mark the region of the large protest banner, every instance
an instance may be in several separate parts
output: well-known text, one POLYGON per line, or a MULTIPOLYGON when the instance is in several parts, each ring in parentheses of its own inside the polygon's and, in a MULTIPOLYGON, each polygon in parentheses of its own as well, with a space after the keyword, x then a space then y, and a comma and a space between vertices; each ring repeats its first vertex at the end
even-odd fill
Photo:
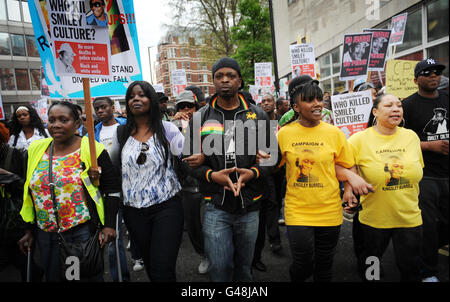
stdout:
POLYGON ((368 71, 384 71, 385 64, 389 43, 391 32, 391 30, 387 29, 364 29, 363 32, 371 32, 373 35, 372 40, 372 44, 370 53, 370 57, 368 71))
POLYGON ((290 45, 290 52, 291 64, 292 78, 294 78, 304 74, 310 75, 312 78, 316 78, 315 63, 315 58, 314 45, 311 43, 307 44, 296 44, 290 45))
POLYGON ((391 27, 392 31, 389 44, 395 46, 393 45, 398 45, 403 43, 403 41, 407 20, 407 13, 404 13, 399 15, 392 17, 391 22, 391 27))
POLYGON ((400 98, 405 98, 416 92, 418 90, 418 86, 414 82, 414 69, 416 65, 419 61, 401 60, 388 60, 386 64, 386 93, 392 94, 400 98))
POLYGON ((370 55, 370 51, 372 42, 372 33, 361 33, 357 34, 350 34, 344 35, 344 43, 341 68, 340 75, 340 80, 352 80, 357 78, 362 77, 367 75, 368 68, 370 55))
MULTIPOLYGON (((75 33, 79 34, 78 38, 88 38, 87 29, 90 29, 89 36, 96 35, 104 30, 102 24, 95 26, 81 26, 84 31, 80 31, 71 28, 80 28, 79 24, 91 19, 92 12, 90 10, 89 0, 29 0, 28 4, 36 40, 45 73, 45 81, 48 86, 49 98, 83 98, 82 76, 59 76, 56 71, 58 54, 55 52, 68 47, 62 45, 69 42, 54 43, 51 28, 51 22, 58 28, 55 33, 56 38, 67 37, 71 35, 76 38, 75 33), (59 11, 66 7, 69 12, 76 10, 82 21, 69 17, 62 12, 50 17, 46 1, 53 4, 54 11, 59 11), (76 26, 69 26, 70 22, 76 26), (84 36, 81 36, 80 32, 84 32, 84 36)), ((107 23, 107 40, 109 40, 111 75, 94 77, 89 76, 92 97, 124 95, 129 84, 133 81, 142 79, 142 75, 134 9, 132 0, 105 0, 105 11, 107 23)), ((77 56, 75 52, 74 61, 83 56, 95 56, 92 49, 85 49, 92 54, 77 56)))
POLYGON ((271 86, 272 84, 272 63, 270 62, 262 62, 260 63, 255 63, 254 69, 255 81, 255 85, 263 87, 264 86, 271 86))
POLYGON ((179 69, 175 70, 172 70, 171 74, 172 88, 172 96, 176 97, 177 96, 187 87, 187 82, 185 69, 179 69))
POLYGON ((347 138, 354 134, 367 128, 371 109, 372 109, 372 97, 370 89, 365 91, 336 95, 331 97, 332 111, 334 125, 341 129, 345 134, 347 138))

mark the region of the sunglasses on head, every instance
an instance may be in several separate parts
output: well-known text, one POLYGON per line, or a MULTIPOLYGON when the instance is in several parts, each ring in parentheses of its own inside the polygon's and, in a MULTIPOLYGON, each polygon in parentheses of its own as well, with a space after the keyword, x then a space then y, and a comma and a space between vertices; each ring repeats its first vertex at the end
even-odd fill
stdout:
POLYGON ((145 143, 142 143, 141 148, 141 150, 136 162, 137 162, 138 165, 141 165, 145 163, 146 161, 147 156, 146 156, 145 152, 149 150, 149 146, 145 143))
POLYGON ((191 103, 182 103, 177 106, 179 110, 180 109, 185 109, 186 107, 190 109, 195 107, 195 104, 191 103))
POLYGON ((100 2, 95 2, 91 4, 91 7, 101 7, 103 4, 100 2))
POLYGON ((418 73, 420 74, 417 75, 422 76, 429 77, 433 73, 437 76, 443 75, 442 74, 442 70, 438 69, 426 69, 428 70, 424 70, 418 73))

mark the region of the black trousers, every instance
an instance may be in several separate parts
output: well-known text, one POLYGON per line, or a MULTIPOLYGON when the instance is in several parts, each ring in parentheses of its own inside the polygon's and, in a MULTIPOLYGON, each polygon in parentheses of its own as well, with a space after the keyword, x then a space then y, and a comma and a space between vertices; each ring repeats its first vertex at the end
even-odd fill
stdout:
POLYGON ((315 282, 330 282, 332 278, 332 266, 340 231, 340 225, 338 226, 325 227, 305 226, 287 226, 287 230, 293 261, 290 267, 290 277, 292 282, 302 282, 312 275, 315 282))
POLYGON ((401 274, 401 281, 408 282, 417 282, 421 280, 420 275, 420 251, 422 239, 422 226, 407 228, 402 228, 380 229, 371 227, 361 223, 361 229, 366 240, 364 240, 364 250, 360 259, 361 262, 360 267, 366 267, 365 261, 369 257, 374 256, 378 258, 380 262, 383 255, 391 239, 392 239, 396 262, 401 274))
POLYGON ((449 243, 449 179, 441 179, 424 177, 419 184, 420 191, 419 198, 419 206, 422 212, 423 226, 423 242, 421 250, 421 259, 422 265, 421 272, 423 278, 437 275, 438 269, 438 249, 449 243))
POLYGON ((182 238, 183 230, 184 216, 182 204, 180 198, 176 196, 162 203, 141 209, 124 206, 123 211, 125 223, 133 241, 142 257, 147 274, 150 280, 154 282, 176 282, 176 262, 182 238))
POLYGON ((182 191, 182 200, 184 212, 184 216, 185 224, 190 240, 193 246, 196 253, 202 256, 204 255, 204 244, 202 228, 201 217, 201 207, 203 200, 203 198, 200 192, 196 193, 192 193, 187 191, 182 191))

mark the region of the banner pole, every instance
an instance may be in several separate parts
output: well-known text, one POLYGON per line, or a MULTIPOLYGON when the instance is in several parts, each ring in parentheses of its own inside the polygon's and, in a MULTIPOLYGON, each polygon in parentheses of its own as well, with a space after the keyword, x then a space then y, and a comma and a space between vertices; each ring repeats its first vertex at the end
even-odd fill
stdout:
MULTIPOLYGON (((88 136, 91 161, 91 167, 95 169, 98 168, 96 152, 94 126, 92 108, 91 101, 90 82, 89 78, 83 78, 84 103, 85 105, 86 123, 88 136)), ((93 181, 94 186, 99 186, 99 180, 97 179, 93 181)))

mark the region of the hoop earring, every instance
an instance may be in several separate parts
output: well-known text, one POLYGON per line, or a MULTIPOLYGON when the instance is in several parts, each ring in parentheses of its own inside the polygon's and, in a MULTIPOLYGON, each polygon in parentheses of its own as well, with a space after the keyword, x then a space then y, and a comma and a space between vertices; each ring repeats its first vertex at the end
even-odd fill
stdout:
POLYGON ((372 127, 376 125, 377 121, 376 122, 376 118, 375 116, 372 122, 372 126, 371 124, 372 127))

